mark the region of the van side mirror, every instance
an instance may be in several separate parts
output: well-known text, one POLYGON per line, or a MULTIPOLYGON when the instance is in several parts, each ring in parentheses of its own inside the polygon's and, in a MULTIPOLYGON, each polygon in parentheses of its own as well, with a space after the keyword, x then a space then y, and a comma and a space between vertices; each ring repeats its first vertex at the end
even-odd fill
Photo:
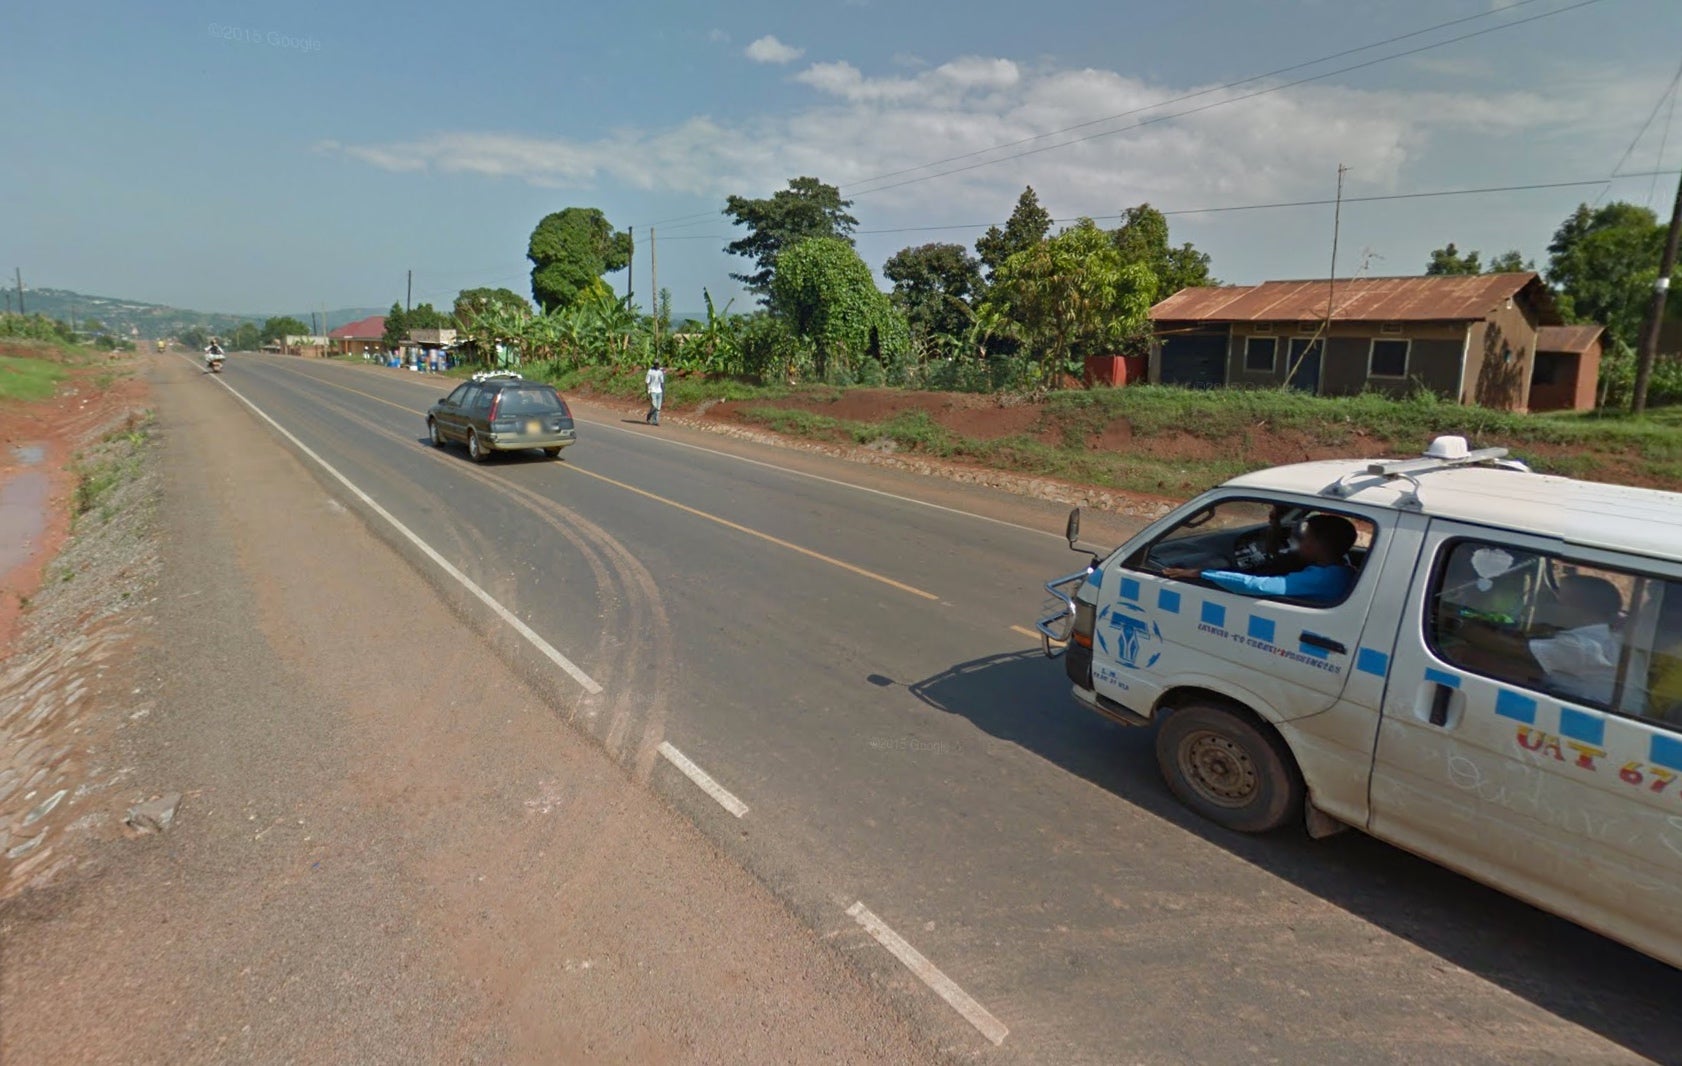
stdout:
POLYGON ((1066 526, 1066 539, 1071 549, 1075 551, 1079 538, 1081 526, 1081 508, 1075 507, 1069 514, 1066 526))

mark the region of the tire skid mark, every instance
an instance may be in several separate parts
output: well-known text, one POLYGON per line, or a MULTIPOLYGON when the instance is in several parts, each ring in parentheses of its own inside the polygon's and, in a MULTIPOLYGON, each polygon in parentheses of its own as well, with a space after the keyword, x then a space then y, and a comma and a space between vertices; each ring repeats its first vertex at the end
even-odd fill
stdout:
MULTIPOLYGON (((656 581, 640 560, 604 528, 556 500, 527 487, 493 476, 489 471, 427 446, 423 454, 477 481, 525 509, 570 543, 590 566, 598 588, 597 604, 610 608, 609 597, 624 605, 612 614, 623 614, 628 626, 601 624, 595 653, 598 662, 593 667, 611 695, 607 711, 608 727, 601 741, 615 759, 633 769, 638 780, 646 782, 651 775, 664 734, 672 669, 669 655, 671 627, 656 581), (625 749, 639 710, 643 712, 643 728, 634 750, 625 749), (625 635, 615 641, 616 631, 625 635)), ((417 439, 359 418, 361 413, 342 401, 304 393, 292 391, 351 417, 364 429, 402 445, 417 445, 417 439)), ((514 587, 504 602, 518 604, 518 587, 514 587)), ((568 721, 577 721, 575 710, 568 721)))

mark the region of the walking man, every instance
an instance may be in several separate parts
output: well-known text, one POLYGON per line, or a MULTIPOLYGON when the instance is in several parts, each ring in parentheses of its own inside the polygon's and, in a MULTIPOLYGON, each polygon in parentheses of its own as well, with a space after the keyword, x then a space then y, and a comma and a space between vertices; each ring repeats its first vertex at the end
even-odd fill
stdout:
POLYGON ((650 400, 650 409, 645 419, 648 424, 659 425, 663 396, 665 373, 660 363, 656 360, 646 374, 645 381, 650 400))

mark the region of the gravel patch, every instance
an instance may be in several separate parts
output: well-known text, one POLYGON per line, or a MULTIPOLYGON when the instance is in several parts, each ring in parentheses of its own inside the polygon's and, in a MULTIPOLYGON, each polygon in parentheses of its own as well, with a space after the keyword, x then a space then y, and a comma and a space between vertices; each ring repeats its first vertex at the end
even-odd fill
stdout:
POLYGON ((48 570, 46 581, 29 602, 25 622, 0 673, 0 899, 46 883, 76 860, 64 843, 78 835, 100 831, 111 822, 98 808, 114 800, 101 795, 126 779, 128 771, 101 764, 110 732, 149 710, 140 693, 131 691, 119 704, 102 680, 144 627, 157 576, 156 524, 161 482, 152 456, 151 421, 139 412, 123 412, 92 433, 74 463, 78 479, 71 536, 48 570))

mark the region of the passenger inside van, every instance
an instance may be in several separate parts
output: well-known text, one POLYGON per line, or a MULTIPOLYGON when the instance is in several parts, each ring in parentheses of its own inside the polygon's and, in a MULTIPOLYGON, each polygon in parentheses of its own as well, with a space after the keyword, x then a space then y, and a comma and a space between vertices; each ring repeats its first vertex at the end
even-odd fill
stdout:
POLYGON ((1166 577, 1183 580, 1201 579, 1227 591, 1244 595, 1284 597, 1314 603, 1337 603, 1345 598, 1354 584, 1356 571, 1346 560, 1358 537, 1355 525, 1347 519, 1337 515, 1317 514, 1305 520, 1299 528, 1291 554, 1296 568, 1283 573, 1259 574, 1225 570, 1203 570, 1188 567, 1168 568, 1163 571, 1166 577))
POLYGON ((1615 584, 1601 577, 1573 574, 1559 581, 1556 620, 1560 628, 1553 636, 1528 641, 1528 650, 1543 672, 1543 681, 1547 690, 1603 707, 1612 701, 1622 647, 1621 637, 1617 631, 1624 609, 1623 596, 1615 584))

